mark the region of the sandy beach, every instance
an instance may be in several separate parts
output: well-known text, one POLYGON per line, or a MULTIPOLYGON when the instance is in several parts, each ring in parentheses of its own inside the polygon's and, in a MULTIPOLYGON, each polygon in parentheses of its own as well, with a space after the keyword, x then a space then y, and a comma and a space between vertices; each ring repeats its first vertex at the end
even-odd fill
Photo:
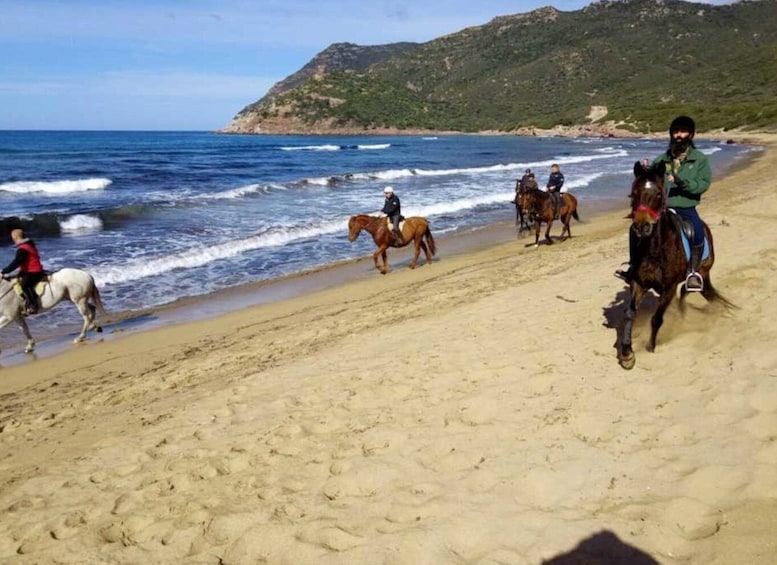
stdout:
POLYGON ((717 259, 711 277, 719 291, 740 308, 729 312, 692 294, 684 317, 675 303, 668 310, 655 354, 645 350, 653 301, 646 299, 635 325, 636 367, 628 372, 619 367, 614 346, 628 290, 612 273, 627 257, 626 191, 623 210, 594 218, 581 207, 584 223, 572 223, 572 240, 534 248, 533 236, 451 255, 440 245, 437 262, 409 270, 410 250, 389 252, 393 271, 382 277, 366 260, 355 280, 210 319, 174 325, 73 348, 59 355, 0 369, 0 563, 245 564, 651 564, 773 565, 777 558, 777 324, 771 316, 777 309, 777 183, 772 176, 777 137, 759 136, 768 149, 743 168, 714 181, 698 210, 714 232, 717 259))

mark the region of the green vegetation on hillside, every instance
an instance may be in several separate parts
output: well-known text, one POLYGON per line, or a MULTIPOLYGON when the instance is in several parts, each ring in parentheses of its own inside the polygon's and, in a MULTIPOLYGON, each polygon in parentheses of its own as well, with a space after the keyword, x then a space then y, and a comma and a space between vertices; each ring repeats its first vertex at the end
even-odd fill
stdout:
POLYGON ((311 125, 332 122, 335 126, 364 128, 389 127, 468 131, 585 124, 591 106, 607 106, 606 120, 618 122, 639 131, 663 130, 673 115, 690 112, 704 129, 747 127, 777 129, 777 0, 760 0, 721 6, 662 0, 600 1, 574 13, 545 8, 526 14, 500 17, 483 26, 467 29, 420 45, 406 44, 392 52, 384 51, 373 65, 362 69, 340 68, 305 80, 288 90, 281 89, 238 114, 256 119, 296 117, 311 125))

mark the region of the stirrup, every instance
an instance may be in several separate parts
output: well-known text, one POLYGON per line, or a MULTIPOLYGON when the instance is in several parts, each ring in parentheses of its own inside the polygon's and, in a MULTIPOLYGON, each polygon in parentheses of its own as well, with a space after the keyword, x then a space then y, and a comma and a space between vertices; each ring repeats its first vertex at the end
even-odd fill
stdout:
POLYGON ((630 263, 626 262, 621 264, 628 266, 624 269, 619 269, 614 272, 614 276, 628 283, 632 282, 633 278, 630 269, 631 271, 630 263))
POLYGON ((693 272, 688 274, 686 278, 685 285, 686 291, 691 292, 699 292, 703 291, 704 285, 702 276, 697 272, 693 272))

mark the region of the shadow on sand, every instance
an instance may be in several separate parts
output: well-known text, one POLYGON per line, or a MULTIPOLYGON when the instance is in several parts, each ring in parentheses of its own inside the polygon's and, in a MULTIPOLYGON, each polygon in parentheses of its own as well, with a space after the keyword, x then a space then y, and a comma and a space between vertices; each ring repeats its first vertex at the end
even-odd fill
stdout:
POLYGON ((542 565, 659 565, 659 563, 648 554, 635 547, 623 542, 611 531, 604 530, 583 540, 575 548, 570 551, 542 561, 542 565))

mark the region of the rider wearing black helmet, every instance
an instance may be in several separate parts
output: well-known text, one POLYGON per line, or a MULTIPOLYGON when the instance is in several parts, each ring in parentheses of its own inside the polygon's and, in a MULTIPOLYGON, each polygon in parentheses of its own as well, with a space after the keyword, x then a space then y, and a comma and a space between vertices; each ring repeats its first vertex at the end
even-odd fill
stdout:
MULTIPOLYGON (((686 289, 690 291, 703 291, 703 280, 697 271, 701 260, 704 247, 704 229, 702 221, 696 210, 703 193, 707 191, 711 183, 711 168, 708 158, 696 148, 693 141, 696 129, 694 119, 683 115, 673 119, 669 129, 669 148, 653 160, 652 165, 664 163, 666 170, 666 185, 668 189, 667 206, 672 209, 684 220, 693 226, 693 239, 691 243, 691 255, 688 276, 686 280, 686 289)), ((616 275, 628 282, 632 280, 638 266, 635 262, 636 237, 630 231, 630 267, 624 271, 616 271, 616 275)))

